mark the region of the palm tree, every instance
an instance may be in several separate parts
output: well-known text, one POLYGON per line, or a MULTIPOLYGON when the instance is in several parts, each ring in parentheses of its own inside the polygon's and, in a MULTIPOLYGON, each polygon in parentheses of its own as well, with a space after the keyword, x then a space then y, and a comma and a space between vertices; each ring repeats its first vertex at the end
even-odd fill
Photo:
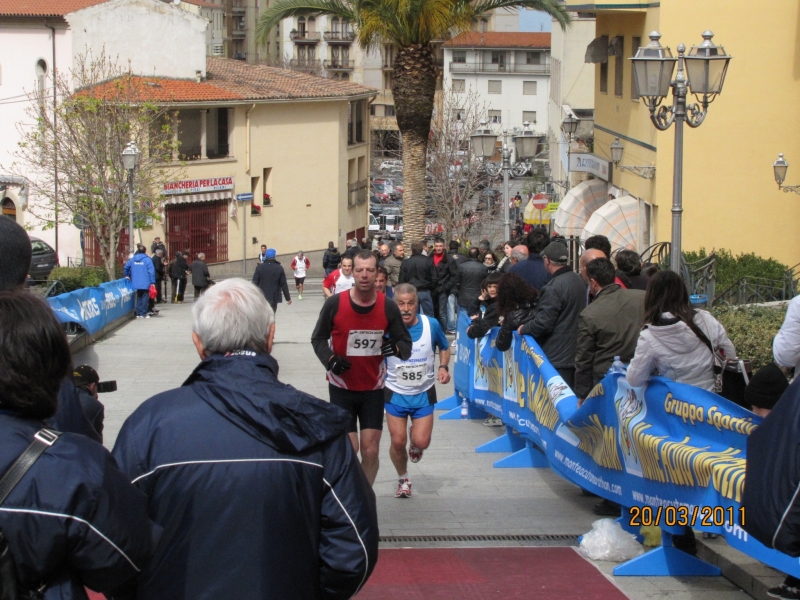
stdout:
POLYGON ((266 44, 270 30, 284 18, 311 15, 328 14, 349 20, 355 26, 358 44, 366 50, 383 42, 391 42, 398 48, 392 85, 397 121, 403 142, 404 186, 404 239, 411 241, 424 239, 424 230, 426 158, 438 71, 431 42, 471 28, 474 17, 496 9, 524 7, 549 13, 565 29, 571 20, 560 0, 279 0, 260 15, 256 29, 257 40, 262 46, 266 44))

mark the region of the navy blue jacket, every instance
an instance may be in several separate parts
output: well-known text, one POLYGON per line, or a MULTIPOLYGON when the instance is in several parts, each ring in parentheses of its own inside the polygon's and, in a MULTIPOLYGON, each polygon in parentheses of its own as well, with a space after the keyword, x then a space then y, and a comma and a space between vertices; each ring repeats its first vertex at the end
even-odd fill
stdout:
POLYGON ((214 355, 202 361, 182 387, 159 394, 145 402, 128 418, 119 435, 113 453, 134 484, 149 496, 151 518, 165 529, 152 563, 139 580, 138 597, 144 599, 194 600, 232 598, 238 600, 350 598, 364 585, 377 560, 378 534, 375 498, 347 436, 349 416, 345 411, 284 384, 277 379, 278 365, 272 357, 247 352, 231 356, 214 355))
POLYGON ((543 258, 538 254, 529 254, 528 259, 518 262, 509 269, 507 273, 512 273, 518 275, 524 279, 528 285, 540 291, 548 281, 550 277, 544 265, 543 258))
POLYGON ((744 529, 769 548, 773 548, 794 557, 800 556, 800 462, 800 376, 785 391, 771 412, 748 437, 745 483, 742 505, 746 511, 744 529))
POLYGON ((97 442, 102 443, 102 436, 94 427, 84 412, 78 393, 70 374, 62 382, 58 396, 58 405, 56 414, 47 421, 48 426, 58 431, 82 434, 97 442))
MULTIPOLYGON (((146 518, 147 498, 135 489, 118 469, 107 449, 81 435, 65 433, 42 454, 0 507, 0 526, 7 537, 21 580, 30 587, 43 581, 49 584, 45 598, 62 600, 87 598, 83 587, 106 593, 133 586, 136 576, 147 563, 154 549, 160 530, 146 518)), ((5 473, 31 442, 43 423, 18 417, 9 411, 0 411, 0 473, 5 473)))

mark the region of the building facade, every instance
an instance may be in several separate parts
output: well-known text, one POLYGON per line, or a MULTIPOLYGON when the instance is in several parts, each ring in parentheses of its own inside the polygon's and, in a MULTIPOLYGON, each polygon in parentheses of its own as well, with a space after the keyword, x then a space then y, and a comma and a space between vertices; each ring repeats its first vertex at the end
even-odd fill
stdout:
POLYGON ((506 129, 522 128, 524 122, 529 122, 532 129, 540 131, 544 130, 548 122, 548 103, 551 64, 550 55, 551 33, 490 32, 466 32, 444 43, 444 74, 443 87, 457 94, 474 92, 479 103, 487 107, 486 118, 492 128, 499 130, 506 129))
MULTIPOLYGON (((640 227, 651 227, 653 241, 670 241, 672 216, 674 127, 660 133, 651 123, 647 107, 635 95, 630 58, 654 30, 661 32, 661 45, 670 47, 676 57, 678 43, 686 43, 687 50, 702 42, 701 33, 708 28, 715 33, 713 40, 733 56, 722 93, 709 108, 707 117, 699 128, 684 128, 682 244, 684 250, 727 248, 735 253, 752 252, 764 257, 773 257, 790 266, 800 262, 800 238, 795 231, 800 220, 800 202, 794 194, 781 193, 774 179, 772 165, 781 151, 790 163, 800 164, 800 139, 795 135, 800 117, 795 111, 773 110, 756 99, 769 92, 784 105, 792 106, 800 91, 794 48, 799 44, 796 24, 800 18, 798 3, 783 0, 770 4, 769 10, 731 10, 731 5, 721 0, 653 2, 566 0, 568 9, 596 15, 595 48, 606 59, 595 63, 595 154, 610 160, 609 147, 617 137, 625 147, 620 165, 656 168, 651 180, 628 170, 613 169, 613 184, 648 207, 650 224, 643 213, 640 227), (769 56, 770 60, 754 60, 769 56)), ((787 185, 800 182, 800 170, 789 169, 787 185)), ((664 104, 673 102, 671 94, 664 104)))

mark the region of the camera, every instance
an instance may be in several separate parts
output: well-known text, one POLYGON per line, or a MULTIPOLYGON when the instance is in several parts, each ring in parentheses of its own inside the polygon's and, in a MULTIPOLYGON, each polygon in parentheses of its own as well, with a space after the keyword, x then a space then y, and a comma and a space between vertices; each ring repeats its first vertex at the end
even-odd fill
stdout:
POLYGON ((117 383, 114 379, 110 381, 103 381, 96 384, 97 393, 104 393, 113 392, 117 391, 117 383))

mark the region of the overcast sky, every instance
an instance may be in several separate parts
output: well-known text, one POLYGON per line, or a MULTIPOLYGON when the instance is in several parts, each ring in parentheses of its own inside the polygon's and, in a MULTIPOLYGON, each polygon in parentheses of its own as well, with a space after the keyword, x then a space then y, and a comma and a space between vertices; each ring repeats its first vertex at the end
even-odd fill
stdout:
POLYGON ((520 10, 520 30, 524 32, 538 32, 542 31, 547 32, 551 32, 551 17, 540 11, 520 10))

